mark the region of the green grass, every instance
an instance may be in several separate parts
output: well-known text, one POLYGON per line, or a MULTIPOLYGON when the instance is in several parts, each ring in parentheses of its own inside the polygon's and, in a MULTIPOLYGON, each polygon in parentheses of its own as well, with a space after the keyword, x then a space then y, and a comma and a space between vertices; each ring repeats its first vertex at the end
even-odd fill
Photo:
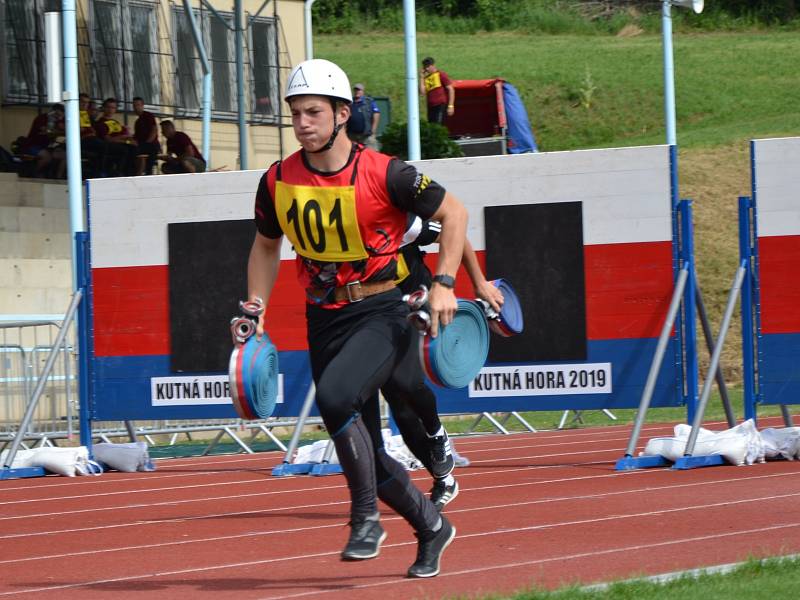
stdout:
MULTIPOLYGON (((648 34, 630 37, 587 35, 529 35, 505 32, 499 33, 417 35, 418 56, 434 55, 439 66, 455 79, 505 78, 517 87, 525 103, 540 149, 548 151, 664 143, 663 62, 661 35, 648 34), (580 102, 588 72, 596 89, 589 109, 580 102)), ((800 54, 800 36, 793 32, 765 31, 738 33, 695 33, 674 35, 674 51, 678 137, 682 147, 710 146, 757 137, 796 134, 800 128, 800 104, 795 101, 799 80, 796 57, 800 54)), ((364 81, 370 94, 390 97, 394 120, 406 120, 403 36, 397 32, 377 35, 325 35, 315 38, 315 56, 332 60, 343 66, 353 80, 364 81)))
POLYGON ((701 598, 705 600, 729 600, 736 598, 751 600, 770 600, 783 597, 800 584, 800 558, 751 560, 728 573, 702 573, 694 576, 686 575, 664 583, 641 580, 614 583, 601 589, 570 587, 551 592, 538 590, 522 592, 512 596, 487 596, 494 600, 505 598, 512 600, 623 600, 643 599, 654 600, 685 600, 701 598))

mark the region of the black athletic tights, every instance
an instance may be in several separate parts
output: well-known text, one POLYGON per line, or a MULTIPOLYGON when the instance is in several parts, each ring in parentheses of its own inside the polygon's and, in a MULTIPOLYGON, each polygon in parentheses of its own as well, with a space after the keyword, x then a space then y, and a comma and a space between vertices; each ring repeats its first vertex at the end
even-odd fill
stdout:
POLYGON ((384 451, 381 438, 377 394, 378 389, 387 384, 405 394, 412 394, 422 384, 417 354, 412 345, 417 335, 406 322, 408 307, 402 303, 399 290, 392 290, 334 310, 307 305, 308 342, 313 377, 316 385, 316 402, 323 420, 334 443, 351 495, 351 518, 357 519, 377 513, 377 496, 407 520, 418 531, 433 529, 439 518, 434 506, 411 482, 405 469, 384 451))

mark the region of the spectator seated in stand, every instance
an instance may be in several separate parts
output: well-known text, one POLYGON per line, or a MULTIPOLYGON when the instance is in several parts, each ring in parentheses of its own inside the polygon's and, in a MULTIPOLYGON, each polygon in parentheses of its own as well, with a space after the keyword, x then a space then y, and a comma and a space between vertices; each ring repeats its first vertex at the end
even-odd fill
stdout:
POLYGON ((187 134, 177 131, 172 121, 166 120, 161 122, 161 131, 167 139, 167 154, 159 157, 163 161, 162 172, 166 174, 193 173, 203 173, 206 169, 206 162, 195 145, 187 134))
POLYGON ((87 93, 79 93, 79 116, 83 178, 101 177, 104 172, 105 152, 106 143, 98 137, 94 127, 96 116, 96 107, 87 93))
POLYGON ((108 97, 102 104, 102 113, 93 124, 97 137, 106 143, 105 148, 105 158, 103 169, 107 175, 122 176, 134 175, 135 171, 135 158, 138 153, 136 141, 131 134, 127 127, 114 118, 117 111, 117 99, 108 97))
POLYGON ((161 152, 161 146, 159 140, 159 131, 155 116, 144 109, 144 100, 140 97, 135 97, 132 102, 133 110, 138 117, 134 126, 134 135, 137 145, 135 175, 152 174, 157 157, 161 152))
POLYGON ((54 104, 49 112, 40 114, 33 120, 28 136, 22 140, 18 140, 17 151, 23 161, 33 165, 32 168, 24 168, 20 174, 35 177, 64 178, 65 174, 65 135, 64 106, 60 104, 54 104))

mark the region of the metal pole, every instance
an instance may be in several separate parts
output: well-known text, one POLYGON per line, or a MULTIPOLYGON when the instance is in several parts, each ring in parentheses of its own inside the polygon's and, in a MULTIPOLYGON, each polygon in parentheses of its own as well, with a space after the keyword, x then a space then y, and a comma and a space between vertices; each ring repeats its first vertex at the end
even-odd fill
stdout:
POLYGON ((239 167, 242 171, 248 169, 247 133, 245 95, 244 68, 243 43, 243 14, 242 0, 235 0, 234 8, 235 14, 235 45, 237 88, 238 126, 240 163, 239 167))
POLYGON ((91 456, 92 448, 92 408, 90 400, 91 392, 91 381, 89 376, 91 369, 92 340, 90 333, 92 329, 92 315, 90 310, 91 298, 91 276, 89 262, 89 234, 85 232, 76 233, 74 242, 75 252, 78 262, 78 289, 84 292, 85 298, 80 307, 77 324, 78 340, 78 351, 79 435, 81 445, 87 446, 91 456))
MULTIPOLYGON (((698 284, 695 291, 696 303, 704 335, 709 353, 713 353, 714 345, 713 335, 702 297, 700 289, 698 284)), ((731 407, 726 384, 723 378, 721 364, 714 374, 719 389, 722 402, 726 417, 729 427, 733 427, 737 424, 731 407)))
POLYGON ((312 380, 300 412, 291 438, 285 454, 284 463, 287 464, 291 463, 292 457, 298 446, 304 425, 310 413, 315 397, 315 386, 312 380))
POLYGON ((681 268, 671 300, 666 319, 659 337, 654 357, 648 375, 629 442, 626 451, 625 457, 632 457, 649 407, 672 328, 679 309, 684 288, 688 279, 689 269, 688 265, 681 268))
POLYGON ((305 48, 306 60, 309 60, 313 58, 313 40, 312 17, 312 7, 316 0, 306 0, 304 6, 304 18, 305 40, 305 48))
MULTIPOLYGON (((75 233, 85 231, 82 184, 79 114, 78 69, 78 60, 76 32, 76 13, 75 0, 62 0, 62 12, 65 94, 64 92, 67 172, 70 215, 70 240, 75 241, 75 233)), ((73 290, 78 291, 77 257, 73 243, 72 265, 73 277, 73 290)))
POLYGON ((51 351, 39 377, 35 388, 26 408, 23 418, 5 460, 4 467, 10 468, 20 445, 27 431, 40 398, 59 353, 55 350, 63 345, 71 323, 81 299, 83 292, 79 288, 74 294, 55 341, 52 346, 55 351, 51 351))
POLYGON ((744 420, 757 419, 756 404, 757 400, 755 382, 756 354, 755 350, 756 338, 756 328, 754 323, 753 256, 753 226, 751 219, 753 205, 750 197, 739 197, 739 238, 740 260, 744 261, 746 266, 746 276, 742 285, 741 306, 742 346, 743 370, 743 390, 744 420))
POLYGON ((730 292, 719 335, 714 349, 702 392, 685 450, 684 456, 692 456, 700 428, 713 380, 712 375, 718 367, 725 338, 728 331, 731 319, 746 270, 746 261, 743 260, 737 270, 733 285, 730 292))
POLYGON ((419 114, 419 95, 416 54, 417 54, 416 41, 415 0, 403 0, 405 51, 406 83, 408 123, 407 133, 408 159, 413 161, 421 159, 419 125, 420 121, 419 114))
POLYGON ((184 9, 187 15, 193 35, 194 42, 200 58, 203 71, 202 94, 202 153, 209 168, 211 163, 210 154, 210 129, 211 107, 211 72, 207 56, 201 35, 195 20, 190 0, 183 0, 184 9))
POLYGON ((664 0, 662 4, 662 37, 663 53, 664 75, 664 91, 666 134, 666 143, 669 145, 676 145, 676 139, 674 73, 674 68, 672 42, 672 28, 671 5, 669 0, 664 0))

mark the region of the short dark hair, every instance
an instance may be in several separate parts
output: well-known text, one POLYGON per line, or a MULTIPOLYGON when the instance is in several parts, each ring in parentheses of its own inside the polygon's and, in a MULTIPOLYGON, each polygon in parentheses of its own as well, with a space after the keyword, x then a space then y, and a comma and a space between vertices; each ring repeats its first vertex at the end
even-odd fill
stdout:
POLYGON ((174 123, 170 120, 162 120, 160 123, 161 127, 168 126, 174 127, 174 123))
POLYGON ((79 93, 79 98, 84 98, 91 99, 91 98, 88 93, 84 92, 80 92, 82 93, 79 93))
POLYGON ((137 96, 132 99, 132 103, 138 101, 140 101, 144 103, 144 99, 142 97, 138 96, 137 96))
POLYGON ((110 98, 107 98, 103 101, 102 106, 104 107, 108 104, 114 102, 112 103, 118 104, 118 103, 117 99, 113 97, 108 97, 110 98))
POLYGON ((65 112, 65 108, 63 104, 59 103, 56 103, 52 105, 52 109, 55 110, 62 111, 60 112, 65 112))
POLYGON ((427 67, 435 64, 435 59, 431 57, 427 57, 422 60, 422 66, 427 67))

